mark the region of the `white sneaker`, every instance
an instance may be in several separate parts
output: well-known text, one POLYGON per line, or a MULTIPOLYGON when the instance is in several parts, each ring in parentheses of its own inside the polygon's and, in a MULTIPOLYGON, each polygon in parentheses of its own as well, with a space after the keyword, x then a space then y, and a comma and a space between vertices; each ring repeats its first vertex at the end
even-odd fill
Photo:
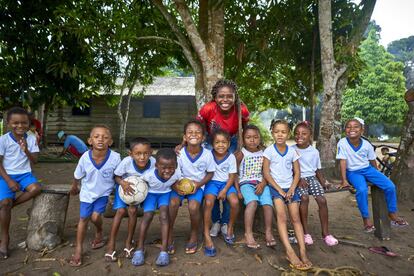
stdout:
MULTIPOLYGON (((215 223, 214 222, 210 230, 210 236, 215 237, 217 237, 220 231, 220 223, 218 222, 215 223)), ((227 228, 226 229, 227 231, 227 228)))
POLYGON ((227 236, 228 227, 229 226, 225 223, 221 225, 221 233, 225 236, 227 236))

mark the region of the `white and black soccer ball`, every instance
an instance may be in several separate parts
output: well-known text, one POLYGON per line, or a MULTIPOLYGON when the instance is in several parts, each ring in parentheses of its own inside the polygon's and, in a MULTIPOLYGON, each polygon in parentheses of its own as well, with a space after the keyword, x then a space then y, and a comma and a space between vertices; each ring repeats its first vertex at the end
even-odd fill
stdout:
POLYGON ((135 193, 131 195, 125 194, 123 189, 120 185, 118 189, 118 190, 120 198, 127 204, 130 205, 136 205, 142 203, 145 199, 148 193, 148 186, 147 184, 141 177, 137 176, 130 176, 126 178, 123 180, 133 184, 130 186, 134 189, 135 193))

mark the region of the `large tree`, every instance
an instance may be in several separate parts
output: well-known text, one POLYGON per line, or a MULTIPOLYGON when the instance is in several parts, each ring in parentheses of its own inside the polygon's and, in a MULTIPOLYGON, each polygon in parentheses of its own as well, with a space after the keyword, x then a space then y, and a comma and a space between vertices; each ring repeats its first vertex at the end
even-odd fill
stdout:
POLYGON ((341 113, 343 121, 352 118, 356 116, 364 119, 367 124, 384 123, 396 124, 401 125, 407 108, 403 98, 405 92, 403 71, 404 65, 400 62, 393 61, 394 57, 386 51, 384 47, 379 44, 379 40, 380 36, 375 29, 370 29, 368 36, 361 44, 359 54, 365 66, 359 73, 359 80, 354 88, 347 89, 343 95, 341 113))
MULTIPOLYGON (((326 168, 331 169, 335 167, 335 163, 336 145, 341 135, 341 122, 340 117, 341 95, 347 84, 350 70, 353 65, 359 44, 368 25, 376 2, 376 0, 362 0, 359 5, 354 4, 354 8, 352 26, 345 30, 345 34, 334 39, 333 34, 333 20, 338 20, 338 13, 332 18, 332 5, 331 0, 319 0, 319 24, 321 51, 322 75, 324 88, 318 144, 318 148, 321 154, 321 158, 322 166, 326 168)), ((342 5, 342 9, 348 7, 348 1, 337 1, 334 5, 342 5)))

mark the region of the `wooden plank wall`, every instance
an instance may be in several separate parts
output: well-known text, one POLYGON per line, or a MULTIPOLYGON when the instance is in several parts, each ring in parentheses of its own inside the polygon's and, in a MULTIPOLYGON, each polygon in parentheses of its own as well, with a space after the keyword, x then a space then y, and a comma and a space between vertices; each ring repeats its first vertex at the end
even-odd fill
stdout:
MULTIPOLYGON (((188 96, 147 96, 143 99, 131 99, 130 110, 127 126, 127 141, 132 138, 138 136, 147 137, 152 142, 177 143, 181 141, 184 124, 190 119, 195 117, 197 111, 194 97, 188 96), (160 118, 143 118, 143 100, 148 101, 160 101, 160 118)), ((111 128, 115 144, 119 136, 119 124, 116 106, 112 107, 107 105, 103 97, 96 97, 91 99, 91 112, 89 116, 72 115, 72 107, 64 107, 50 113, 48 117, 48 138, 51 143, 58 142, 56 134, 59 130, 63 130, 68 134, 76 135, 85 140, 88 138, 91 127, 97 124, 106 124, 111 128)))

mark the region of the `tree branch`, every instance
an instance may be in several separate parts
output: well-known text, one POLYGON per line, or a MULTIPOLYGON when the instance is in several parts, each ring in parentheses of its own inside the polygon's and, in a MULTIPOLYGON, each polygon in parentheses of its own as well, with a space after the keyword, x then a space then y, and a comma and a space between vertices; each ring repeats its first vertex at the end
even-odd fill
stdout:
POLYGON ((140 40, 162 40, 174 43, 180 45, 178 46, 182 46, 182 45, 179 41, 168 38, 156 36, 144 36, 142 37, 138 37, 135 39, 140 40))
POLYGON ((183 34, 180 30, 175 20, 167 10, 163 3, 162 4, 162 0, 151 0, 154 4, 160 11, 170 26, 172 30, 177 38, 179 43, 183 50, 184 55, 196 74, 202 72, 200 64, 196 59, 193 54, 192 48, 191 45, 188 40, 183 34))
POLYGON ((360 4, 357 6, 362 7, 362 8, 360 17, 357 19, 357 23, 355 28, 353 31, 352 38, 349 43, 349 47, 350 47, 354 48, 356 52, 359 45, 365 31, 368 25, 372 15, 376 2, 376 0, 362 0, 360 4))

